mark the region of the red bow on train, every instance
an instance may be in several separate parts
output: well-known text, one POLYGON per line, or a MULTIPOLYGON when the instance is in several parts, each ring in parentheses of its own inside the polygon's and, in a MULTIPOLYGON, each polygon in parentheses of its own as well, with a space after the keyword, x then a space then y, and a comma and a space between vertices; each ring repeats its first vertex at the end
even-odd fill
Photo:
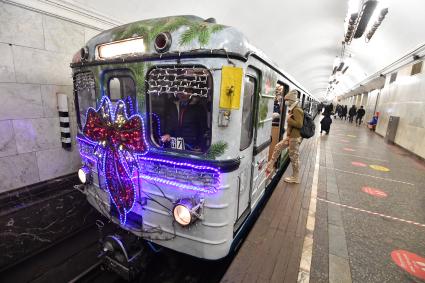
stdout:
MULTIPOLYGON (((120 222, 125 225, 127 213, 133 208, 135 200, 135 189, 139 184, 137 179, 136 184, 132 181, 134 167, 137 167, 137 161, 133 154, 144 154, 148 150, 144 138, 143 120, 139 115, 127 116, 127 110, 126 103, 122 101, 117 102, 115 111, 112 110, 112 105, 108 97, 104 96, 101 101, 100 107, 97 111, 93 108, 89 108, 86 119, 86 123, 83 129, 84 136, 94 142, 97 142, 94 152, 98 159, 98 173, 102 172, 105 181, 104 183, 119 214, 120 222)), ((98 184, 102 184, 101 177, 98 184)))

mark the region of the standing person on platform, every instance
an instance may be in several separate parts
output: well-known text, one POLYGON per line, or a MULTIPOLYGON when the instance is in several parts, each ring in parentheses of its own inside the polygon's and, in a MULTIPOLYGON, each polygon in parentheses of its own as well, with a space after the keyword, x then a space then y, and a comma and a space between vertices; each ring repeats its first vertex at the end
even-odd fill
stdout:
POLYGON ((342 111, 342 119, 343 117, 345 121, 347 118, 348 109, 347 105, 344 105, 342 111))
POLYGON ((323 119, 320 121, 321 127, 320 135, 321 133, 322 135, 322 131, 325 131, 327 136, 328 134, 329 136, 330 127, 332 123, 332 120, 330 115, 325 115, 323 119))
POLYGON ((330 114, 328 115, 332 115, 333 111, 333 106, 331 102, 330 104, 324 107, 323 115, 330 114))
POLYGON ((339 112, 340 106, 338 103, 335 108, 334 114, 334 118, 335 120, 339 112))
POLYGON ((287 129, 286 133, 286 137, 275 146, 273 151, 272 158, 268 161, 266 172, 267 176, 271 176, 272 171, 274 171, 275 164, 282 151, 286 148, 289 148, 289 155, 293 170, 292 176, 284 178, 284 181, 290 183, 300 183, 299 172, 299 148, 301 141, 300 129, 303 127, 304 114, 303 110, 298 106, 297 90, 292 90, 287 93, 284 98, 285 104, 288 108, 287 129))
POLYGON ((357 111, 355 105, 352 105, 352 106, 349 111, 349 122, 352 123, 353 121, 354 116, 355 116, 357 111))
POLYGON ((360 126, 362 122, 362 119, 365 114, 365 110, 364 109, 362 105, 359 110, 358 108, 356 120, 356 125, 360 126))

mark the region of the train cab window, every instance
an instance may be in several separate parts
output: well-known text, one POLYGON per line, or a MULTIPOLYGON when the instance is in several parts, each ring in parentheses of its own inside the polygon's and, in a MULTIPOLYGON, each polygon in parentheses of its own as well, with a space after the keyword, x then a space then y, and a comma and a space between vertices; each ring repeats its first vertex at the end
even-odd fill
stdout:
POLYGON ((120 100, 124 101, 126 105, 127 113, 129 116, 133 115, 137 113, 137 102, 136 98, 137 94, 136 89, 136 84, 130 71, 125 69, 115 70, 109 71, 104 74, 103 81, 105 82, 106 88, 105 92, 110 99, 113 104, 114 104, 120 100))
POLYGON ((254 108, 254 100, 256 87, 257 83, 255 78, 251 76, 245 76, 244 87, 243 99, 242 116, 241 134, 240 147, 241 151, 249 147, 252 141, 253 136, 254 108))
POLYGON ((191 66, 185 67, 157 67, 148 72, 147 79, 148 116, 151 141, 157 146, 169 150, 183 151, 195 153, 204 153, 209 149, 211 142, 212 102, 212 77, 209 71, 202 67, 191 66))
POLYGON ((96 107, 96 99, 95 86, 95 82, 93 74, 89 72, 79 73, 75 75, 73 79, 74 87, 75 102, 78 113, 77 114, 77 119, 80 129, 82 129, 86 122, 86 113, 89 107, 96 107))
POLYGON ((130 75, 113 75, 108 78, 108 91, 109 97, 112 102, 116 102, 119 100, 124 100, 128 104, 132 103, 132 105, 128 105, 128 109, 133 109, 133 105, 135 105, 136 101, 136 87, 135 83, 133 79, 130 75), (131 100, 131 102, 128 101, 131 100))

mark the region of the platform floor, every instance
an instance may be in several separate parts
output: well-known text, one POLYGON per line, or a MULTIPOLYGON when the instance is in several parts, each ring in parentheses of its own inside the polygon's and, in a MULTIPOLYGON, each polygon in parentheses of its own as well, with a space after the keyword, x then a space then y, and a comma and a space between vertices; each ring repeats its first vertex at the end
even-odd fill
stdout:
POLYGON ((330 135, 320 135, 304 142, 301 149, 302 181, 300 185, 288 185, 281 180, 254 226, 222 279, 222 282, 395 282, 425 282, 425 163, 398 146, 387 145, 382 138, 364 126, 359 127, 338 119, 332 124, 330 135))

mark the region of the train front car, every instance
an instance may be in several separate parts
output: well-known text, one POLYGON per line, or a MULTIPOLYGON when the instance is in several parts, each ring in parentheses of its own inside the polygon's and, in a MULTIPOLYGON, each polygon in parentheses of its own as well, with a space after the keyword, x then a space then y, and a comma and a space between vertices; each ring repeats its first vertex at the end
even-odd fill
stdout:
MULTIPOLYGON (((244 68, 244 62, 232 59, 231 51, 240 54, 247 53, 246 42, 242 35, 234 29, 192 16, 179 16, 142 21, 105 31, 90 40, 74 57, 72 62, 76 111, 79 125, 78 142, 83 165, 78 173, 83 184, 81 188, 90 202, 98 211, 124 229, 144 239, 180 252, 206 259, 220 259, 228 254, 234 238, 234 225, 237 219, 239 186, 240 144, 242 110, 240 106, 244 68)), ((105 253, 116 244, 111 244, 104 247, 105 253)))

